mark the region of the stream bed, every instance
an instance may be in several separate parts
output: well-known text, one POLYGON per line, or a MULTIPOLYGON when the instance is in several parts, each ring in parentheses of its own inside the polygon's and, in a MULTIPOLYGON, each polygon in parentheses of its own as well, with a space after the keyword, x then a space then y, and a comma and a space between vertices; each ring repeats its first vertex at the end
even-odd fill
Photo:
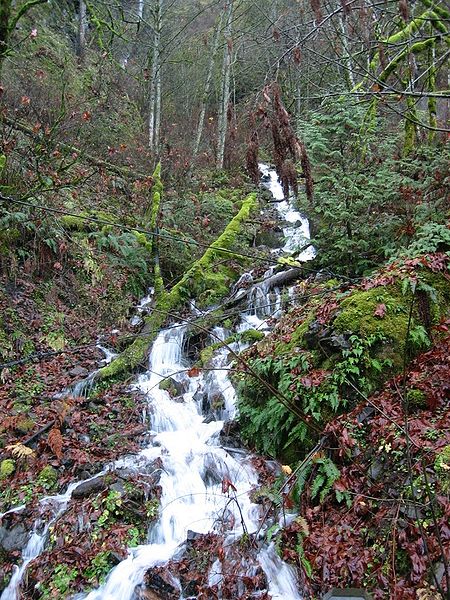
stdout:
MULTIPOLYGON (((147 573, 171 563, 186 543, 203 535, 218 535, 225 550, 221 559, 208 566, 207 579, 217 598, 229 597, 222 588, 225 578, 222 568, 229 552, 230 558, 242 539, 251 537, 254 541, 251 560, 243 560, 237 577, 258 579, 259 583, 250 597, 286 600, 301 600, 295 571, 279 558, 273 546, 265 541, 265 527, 262 506, 252 500, 252 491, 258 487, 258 474, 250 454, 243 449, 224 446, 221 434, 225 424, 236 418, 236 394, 228 375, 234 353, 240 353, 248 344, 236 341, 216 349, 210 361, 210 368, 199 371, 194 369, 188 350, 186 321, 182 321, 160 331, 151 351, 147 371, 138 378, 133 387, 147 398, 147 410, 144 419, 148 426, 148 444, 138 455, 124 457, 104 470, 124 470, 138 474, 148 472, 148 467, 156 463, 161 465, 159 484, 161 491, 159 517, 150 527, 146 543, 130 548, 126 560, 121 560, 98 589, 74 596, 75 600, 136 600, 140 598, 195 598, 175 574, 169 574, 170 591, 163 595, 145 595, 147 573), (161 385, 169 379, 179 392, 175 398, 161 385)), ((64 513, 76 489, 90 480, 72 483, 64 494, 44 498, 40 503, 43 517, 35 522, 34 529, 22 554, 22 562, 1 596, 1 600, 19 600, 20 584, 29 564, 44 550, 51 525, 64 513)), ((233 333, 255 329, 265 333, 281 312, 281 290, 276 287, 268 291, 264 281, 273 275, 273 269, 269 269, 262 282, 254 286, 243 305, 236 329, 232 331, 216 326, 210 333, 210 344, 225 340, 233 333)), ((266 165, 260 165, 264 184, 278 201, 274 204, 283 223, 284 245, 277 252, 294 254, 296 260, 304 262, 314 257, 314 249, 310 246, 295 256, 295 250, 304 247, 309 238, 309 224, 293 206, 290 199, 285 200, 275 172, 266 165)), ((107 360, 113 356, 107 349, 103 349, 107 360)), ((140 313, 147 302, 146 297, 138 308, 140 313)), ((251 284, 252 272, 245 275, 251 284)), ((83 392, 81 383, 76 393, 83 392)))

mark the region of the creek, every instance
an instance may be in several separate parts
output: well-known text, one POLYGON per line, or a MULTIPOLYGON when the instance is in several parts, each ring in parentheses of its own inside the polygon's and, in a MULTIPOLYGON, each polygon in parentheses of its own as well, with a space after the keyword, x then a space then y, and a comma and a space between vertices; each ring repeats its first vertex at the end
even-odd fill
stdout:
MULTIPOLYGON (((108 468, 130 470, 136 473, 142 473, 157 460, 162 464, 160 510, 159 518, 149 529, 147 543, 129 549, 128 556, 113 568, 102 587, 84 594, 78 594, 75 600, 134 600, 148 570, 153 567, 166 564, 176 553, 189 536, 220 531, 230 547, 245 535, 256 534, 258 547, 256 559, 267 580, 266 593, 275 600, 297 600, 301 598, 294 570, 279 558, 273 546, 265 542, 265 527, 261 506, 251 500, 251 491, 258 486, 258 475, 249 453, 241 448, 230 448, 221 446, 221 433, 225 423, 237 416, 236 394, 229 377, 233 353, 237 354, 249 345, 236 341, 217 349, 212 357, 209 368, 193 373, 187 342, 188 327, 184 321, 161 330, 151 350, 147 371, 134 383, 135 389, 144 394, 147 400, 148 445, 136 456, 124 457, 108 468), (160 384, 169 379, 183 392, 175 399, 160 384)), ((267 333, 273 322, 282 312, 281 291, 278 287, 268 289, 266 282, 273 274, 273 269, 269 269, 260 283, 252 285, 253 277, 251 272, 244 276, 251 290, 244 301, 237 327, 233 332, 217 326, 210 333, 212 343, 226 340, 232 333, 242 333, 252 328, 267 333)), ((28 542, 22 553, 22 563, 1 595, 1 600, 16 600, 20 597, 19 586, 29 563, 44 550, 50 527, 66 509, 76 488, 86 481, 72 483, 64 494, 45 498, 40 502, 42 517, 37 520, 28 542)), ((294 208, 290 199, 283 201, 283 193, 275 172, 266 165, 260 165, 264 184, 277 201, 275 205, 284 224, 285 245, 278 252, 289 253, 305 246, 309 238, 309 224, 294 208)), ((211 585, 217 585, 221 597, 221 565, 217 560, 211 567, 208 578, 211 585)), ((314 249, 310 246, 294 257, 301 262, 314 257, 314 249)), ((173 585, 180 590, 180 599, 194 596, 184 596, 179 582, 173 577, 173 585)), ((146 297, 139 306, 140 313, 150 299, 146 297)), ((104 349, 106 360, 113 358, 108 350, 104 349)), ((85 380, 89 386, 93 379, 92 375, 85 380)), ((81 383, 75 392, 84 392, 81 383)), ((246 568, 243 564, 242 575, 246 575, 246 568)), ((255 592, 254 598, 260 597, 260 592, 255 592)))

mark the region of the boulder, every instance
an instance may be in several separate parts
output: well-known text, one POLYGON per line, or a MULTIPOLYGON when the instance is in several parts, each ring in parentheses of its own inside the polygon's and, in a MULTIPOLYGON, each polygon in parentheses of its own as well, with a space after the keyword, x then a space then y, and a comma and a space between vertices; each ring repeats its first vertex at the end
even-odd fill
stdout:
POLYGON ((0 527, 0 547, 4 552, 21 551, 25 547, 29 539, 30 533, 26 528, 23 523, 19 523, 9 528, 5 525, 0 527))
POLYGON ((80 377, 84 378, 88 376, 89 372, 87 369, 81 366, 76 366, 69 371, 68 374, 73 377, 80 377))
POLYGON ((99 493, 107 488, 107 485, 104 476, 99 476, 87 481, 82 482, 72 493, 73 498, 78 499, 84 498, 89 496, 95 493, 99 493))

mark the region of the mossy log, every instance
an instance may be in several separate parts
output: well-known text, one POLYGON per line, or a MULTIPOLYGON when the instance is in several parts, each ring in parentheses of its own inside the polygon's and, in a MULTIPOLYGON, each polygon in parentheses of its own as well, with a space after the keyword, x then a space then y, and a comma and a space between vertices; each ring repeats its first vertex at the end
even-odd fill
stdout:
POLYGON ((242 264, 244 259, 240 254, 229 254, 252 210, 257 206, 256 194, 250 194, 243 202, 241 209, 229 223, 221 235, 206 251, 201 258, 192 265, 181 279, 169 292, 161 291, 152 312, 145 320, 145 326, 141 336, 136 340, 108 365, 99 370, 97 377, 101 379, 115 377, 122 373, 130 372, 138 367, 145 361, 150 347, 168 317, 173 316, 173 312, 184 305, 190 299, 203 299, 211 302, 226 295, 229 290, 230 281, 238 277, 238 273, 223 263, 223 259, 232 257, 234 261, 242 264))

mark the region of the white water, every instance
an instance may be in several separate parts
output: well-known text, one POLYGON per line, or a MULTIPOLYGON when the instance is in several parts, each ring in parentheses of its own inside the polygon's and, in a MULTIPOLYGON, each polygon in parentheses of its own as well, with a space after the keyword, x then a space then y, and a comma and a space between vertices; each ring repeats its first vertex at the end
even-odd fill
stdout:
MULTIPOLYGON (((267 181, 262 182, 269 189, 276 201, 275 206, 279 213, 281 218, 288 223, 292 223, 294 225, 285 227, 284 226, 283 231, 286 242, 282 249, 284 252, 295 253, 309 242, 310 236, 309 221, 299 213, 292 204, 293 197, 285 199, 283 190, 277 176, 276 172, 267 165, 260 163, 259 166, 260 170, 267 181)), ((304 262, 312 259, 315 255, 314 247, 310 246, 296 255, 297 260, 304 262)))
MULTIPOLYGON (((236 343, 218 350, 211 361, 213 370, 189 378, 186 373, 190 366, 183 351, 185 327, 180 324, 160 332, 151 351, 148 370, 135 385, 148 399, 149 426, 152 437, 151 445, 136 456, 117 461, 115 467, 133 467, 138 471, 159 458, 162 464, 160 484, 162 491, 160 517, 148 532, 148 543, 129 550, 128 557, 114 568, 102 588, 76 598, 88 600, 132 600, 137 585, 142 583, 146 572, 150 567, 166 563, 186 539, 189 531, 204 533, 215 531, 226 535, 228 540, 239 539, 243 533, 254 533, 260 529, 261 507, 250 501, 249 492, 258 485, 258 477, 246 452, 220 448, 219 435, 225 421, 236 417, 236 395, 228 376, 230 350, 238 353, 244 347, 236 343), (175 399, 158 386, 169 376, 183 387, 183 393, 175 399), (218 420, 205 420, 201 406, 206 395, 218 420), (223 480, 230 480, 237 491, 222 492, 223 480)), ((17 587, 29 563, 43 551, 49 526, 64 512, 74 490, 82 481, 71 485, 64 495, 47 498, 43 502, 51 503, 53 516, 43 528, 38 522, 22 555, 23 562, 2 594, 1 600, 17 600, 17 587)), ((276 554, 271 545, 260 550, 258 560, 267 577, 269 593, 274 600, 300 600, 295 573, 276 554)), ((278 288, 268 292, 263 283, 254 289, 236 331, 243 332, 249 328, 269 331, 268 319, 279 316, 281 308, 281 293, 278 288)), ((283 250, 291 252, 304 246, 309 237, 309 225, 286 200, 276 205, 281 214, 288 222, 301 223, 301 227, 288 227, 284 230, 287 242, 283 250)), ((273 171, 261 164, 261 171, 271 177, 267 187, 279 199, 281 187, 273 171)), ((221 584, 220 562, 215 562, 209 575, 210 583, 221 584)), ((220 327, 213 330, 213 342, 227 337, 228 333, 220 327)), ((299 260, 307 260, 315 254, 311 248, 298 255, 299 260)), ((142 312, 151 300, 147 296, 139 307, 142 312)), ((77 392, 86 393, 82 386, 92 382, 89 376, 77 392)), ((113 356, 102 347, 107 361, 113 356)), ((273 273, 269 269, 265 278, 273 273)))
MULTIPOLYGON (((70 484, 66 492, 58 495, 45 497, 39 502, 44 511, 50 509, 52 516, 44 525, 39 518, 35 523, 31 534, 27 544, 22 552, 22 563, 20 567, 16 567, 9 583, 0 596, 0 600, 17 600, 19 597, 19 587, 23 576, 30 562, 40 555, 44 549, 49 528, 65 510, 70 500, 75 489, 84 483, 102 474, 103 472, 88 479, 70 484)), ((0 515, 0 518, 8 514, 23 508, 23 506, 8 511, 0 515)))

